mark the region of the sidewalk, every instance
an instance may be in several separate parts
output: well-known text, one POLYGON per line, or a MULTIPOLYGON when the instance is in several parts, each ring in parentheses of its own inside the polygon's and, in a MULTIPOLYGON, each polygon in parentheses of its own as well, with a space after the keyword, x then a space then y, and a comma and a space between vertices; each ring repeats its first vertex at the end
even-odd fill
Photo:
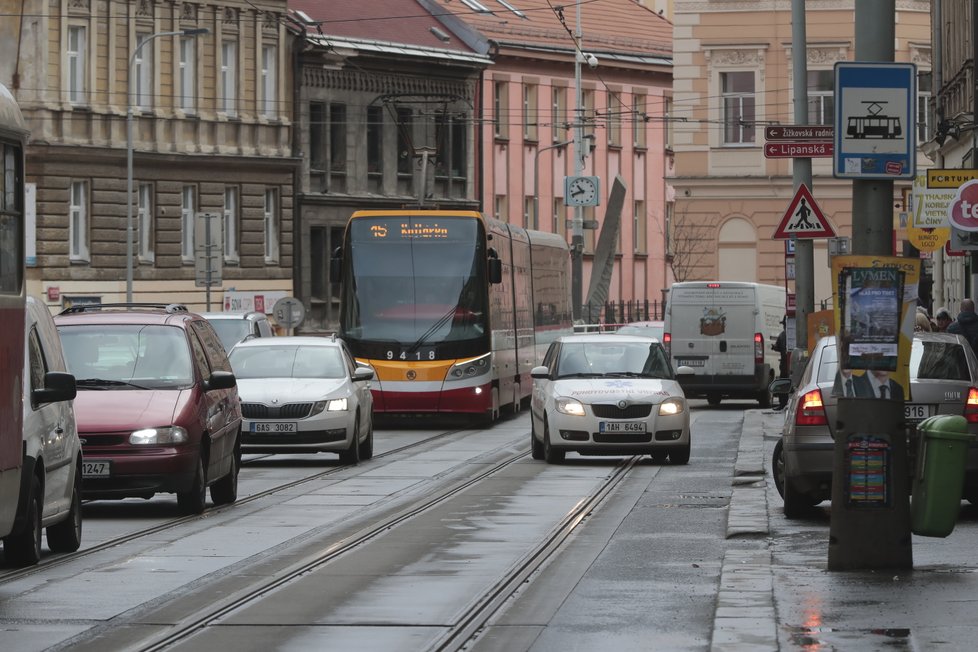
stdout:
POLYGON ((898 571, 828 572, 827 567, 829 526, 829 502, 823 503, 811 517, 791 522, 783 518, 782 503, 772 480, 770 460, 785 414, 768 410, 747 410, 737 459, 727 527, 728 551, 723 559, 711 649, 719 652, 770 650, 971 650, 978 646, 978 549, 974 544, 978 531, 978 510, 964 503, 955 531, 945 539, 913 536, 914 570, 898 571))

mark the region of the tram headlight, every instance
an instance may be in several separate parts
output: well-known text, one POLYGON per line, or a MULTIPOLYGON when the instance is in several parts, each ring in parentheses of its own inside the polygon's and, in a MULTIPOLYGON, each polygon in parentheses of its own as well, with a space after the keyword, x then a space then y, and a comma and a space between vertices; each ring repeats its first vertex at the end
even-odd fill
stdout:
POLYGON ((487 354, 478 358, 457 363, 450 368, 446 380, 449 381, 475 378, 476 377, 487 374, 491 371, 491 354, 487 354))

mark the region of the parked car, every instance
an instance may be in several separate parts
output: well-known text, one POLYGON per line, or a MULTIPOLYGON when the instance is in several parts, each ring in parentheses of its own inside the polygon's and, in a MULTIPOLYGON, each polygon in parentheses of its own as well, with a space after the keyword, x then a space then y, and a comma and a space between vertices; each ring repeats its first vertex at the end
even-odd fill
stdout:
MULTIPOLYGON (((559 338, 550 345, 541 365, 532 369, 533 386, 531 404, 531 450, 533 458, 559 464, 571 450, 583 455, 629 455, 648 454, 660 462, 668 458, 672 464, 686 464, 690 456, 690 417, 685 397, 661 344, 641 336, 598 334, 578 334, 559 338)), ((692 373, 687 367, 679 373, 692 373)))
POLYGON ((213 327, 226 351, 230 351, 237 343, 253 338, 270 337, 276 335, 268 318, 264 313, 253 311, 247 312, 208 312, 200 313, 213 327))
POLYGON ((240 458, 241 413, 235 378, 220 340, 208 321, 180 306, 112 304, 70 308, 55 318, 63 343, 69 370, 75 375, 79 391, 75 406, 84 455, 83 496, 90 499, 149 498, 159 492, 176 493, 180 511, 191 515, 204 511, 208 486, 215 506, 236 501, 240 458))
MULTIPOLYGON (((828 336, 818 341, 788 407, 782 436, 775 449, 772 463, 776 485, 784 500, 784 513, 789 518, 801 517, 809 508, 831 497, 837 398, 832 393, 837 381, 838 357, 835 336, 828 336)), ((954 414, 966 416, 970 433, 978 435, 978 360, 963 336, 944 333, 917 332, 912 342, 910 364, 910 401, 905 402, 905 420, 911 425, 937 414, 954 414)), ((978 444, 972 444, 969 450, 963 495, 972 502, 978 501, 978 444)), ((917 434, 911 429, 910 437, 911 471, 917 434)), ((775 383, 791 383, 787 378, 775 383)))
POLYGON ((664 321, 640 321, 627 324, 621 327, 615 332, 620 335, 640 335, 655 338, 661 342, 663 337, 664 329, 664 321))
POLYGON ((4 558, 11 563, 24 566, 36 564, 40 560, 42 529, 46 528, 48 548, 54 552, 73 552, 80 547, 82 532, 81 483, 82 471, 82 456, 72 401, 75 396, 75 380, 66 370, 60 339, 49 310, 44 304, 28 295, 26 309, 25 367, 23 375, 23 426, 24 460, 17 516, 12 532, 3 538, 4 558))
POLYGON ((369 382, 374 376, 373 368, 358 365, 344 342, 334 336, 329 338, 296 336, 251 340, 240 343, 231 352, 230 361, 238 380, 244 418, 242 448, 250 452, 336 452, 344 464, 355 464, 373 456, 373 434, 372 397, 369 382))

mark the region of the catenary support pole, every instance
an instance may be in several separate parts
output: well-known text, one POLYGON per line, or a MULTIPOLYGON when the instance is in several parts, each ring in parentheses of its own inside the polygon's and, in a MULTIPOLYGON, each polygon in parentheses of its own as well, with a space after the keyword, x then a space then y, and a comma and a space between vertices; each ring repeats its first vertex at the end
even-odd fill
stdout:
MULTIPOLYGON (((795 263, 796 271, 795 294, 796 303, 795 318, 796 347, 809 350, 807 316, 814 311, 814 257, 813 239, 797 239, 795 245, 795 263)), ((805 13, 805 0, 792 0, 792 52, 794 99, 793 107, 795 124, 803 125, 808 124, 807 61, 807 31, 805 13)), ((812 189, 812 158, 794 158, 792 167, 793 173, 793 187, 796 192, 802 183, 812 189)))

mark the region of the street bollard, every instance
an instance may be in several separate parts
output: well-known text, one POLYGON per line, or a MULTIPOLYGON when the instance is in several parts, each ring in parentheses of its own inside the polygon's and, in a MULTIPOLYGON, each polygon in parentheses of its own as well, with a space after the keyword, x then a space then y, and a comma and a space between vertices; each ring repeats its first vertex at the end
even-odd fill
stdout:
POLYGON ((969 444, 975 439, 968 431, 966 418, 958 415, 941 415, 928 418, 918 425, 918 439, 915 471, 912 483, 911 518, 911 529, 914 534, 931 537, 947 537, 953 530, 959 513, 969 444))

